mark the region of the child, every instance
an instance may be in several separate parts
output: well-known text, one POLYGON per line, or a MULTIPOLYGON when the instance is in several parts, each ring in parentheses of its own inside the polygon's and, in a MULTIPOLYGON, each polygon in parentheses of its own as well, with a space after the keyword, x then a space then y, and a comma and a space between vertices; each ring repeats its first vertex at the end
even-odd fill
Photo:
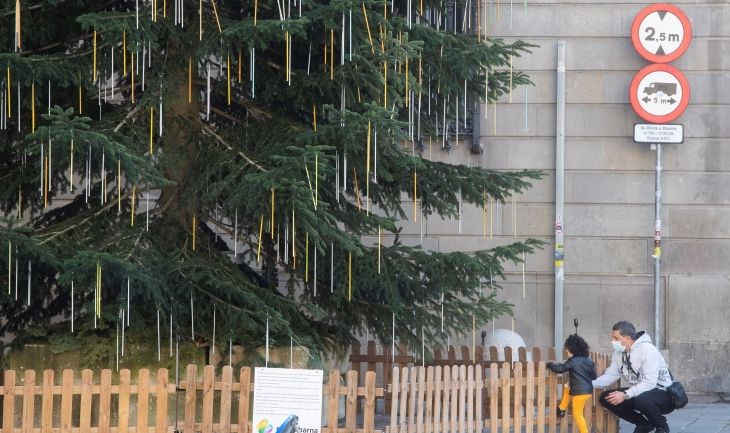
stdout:
POLYGON ((564 389, 563 398, 557 410, 558 417, 563 417, 572 398, 572 410, 574 421, 578 427, 580 433, 588 433, 587 425, 584 416, 584 409, 585 405, 592 395, 593 390, 592 381, 597 377, 593 361, 589 357, 589 347, 585 340, 576 334, 572 334, 565 342, 564 347, 568 354, 568 360, 564 363, 548 362, 546 367, 557 373, 569 372, 569 389, 564 389))

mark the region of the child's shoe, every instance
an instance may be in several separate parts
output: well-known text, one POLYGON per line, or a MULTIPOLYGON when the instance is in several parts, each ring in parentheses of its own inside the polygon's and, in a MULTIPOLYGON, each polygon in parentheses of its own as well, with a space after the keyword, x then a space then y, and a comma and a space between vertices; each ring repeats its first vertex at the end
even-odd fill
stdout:
POLYGON ((557 416, 560 418, 564 417, 566 412, 565 410, 560 409, 560 407, 557 407, 556 413, 557 411, 557 416))

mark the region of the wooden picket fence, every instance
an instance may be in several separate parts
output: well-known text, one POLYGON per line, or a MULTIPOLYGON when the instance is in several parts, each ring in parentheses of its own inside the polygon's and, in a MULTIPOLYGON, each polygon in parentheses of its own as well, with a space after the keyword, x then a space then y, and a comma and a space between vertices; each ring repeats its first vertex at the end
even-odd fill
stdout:
MULTIPOLYGON (((130 369, 119 370, 117 383, 113 383, 112 370, 101 370, 99 382, 95 382, 94 371, 86 369, 81 372, 81 378, 72 370, 64 370, 59 385, 52 369, 43 371, 41 383, 37 383, 35 370, 25 370, 21 375, 12 370, 4 371, 4 383, 0 388, 2 415, 2 433, 172 433, 178 429, 184 433, 248 433, 252 431, 250 417, 252 384, 250 367, 241 368, 238 373, 238 381, 234 381, 232 367, 222 367, 220 378, 216 378, 216 370, 212 365, 204 366, 202 380, 198 380, 198 367, 189 364, 177 390, 174 384, 169 383, 168 369, 158 369, 155 382, 150 382, 150 371, 146 369, 139 370, 136 383, 132 383, 130 369), (182 412, 177 411, 180 399, 183 406, 182 412), (37 399, 40 404, 40 415, 36 411, 37 399)), ((323 400, 326 404, 325 423, 321 433, 383 433, 375 428, 375 399, 383 396, 383 388, 375 387, 375 373, 365 373, 365 386, 358 386, 358 372, 347 371, 345 384, 341 384, 341 372, 332 371, 323 387, 323 400), (344 426, 339 426, 338 416, 342 399, 344 403, 344 426)))
MULTIPOLYGON (((479 345, 473 349, 463 344, 458 352, 454 346, 449 346, 445 353, 438 349, 433 349, 433 359, 424 361, 410 354, 404 346, 397 347, 395 357, 390 346, 385 346, 379 351, 375 341, 369 340, 363 351, 359 343, 355 343, 351 346, 350 363, 350 369, 361 373, 362 370, 376 372, 378 376, 377 384, 382 384, 384 387, 392 382, 393 367, 401 368, 419 366, 436 366, 479 365, 488 369, 494 362, 501 366, 506 364, 512 366, 514 362, 519 361, 524 365, 529 361, 536 367, 540 361, 557 360, 555 348, 551 347, 546 348, 534 347, 528 352, 525 347, 519 347, 515 358, 511 346, 500 349, 494 346, 485 349, 479 345), (500 351, 502 356, 500 361, 500 351)), ((608 355, 591 352, 591 358, 597 363, 599 359, 603 359, 607 364, 611 359, 608 355)), ((386 389, 384 406, 387 410, 391 404, 390 392, 386 389)))
MULTIPOLYGON (((557 418, 556 411, 558 404, 558 376, 545 369, 545 361, 536 364, 516 362, 513 366, 493 363, 487 370, 479 366, 427 367, 393 368, 393 383, 387 388, 392 394, 392 404, 390 408, 390 421, 385 433, 408 433, 415 432, 438 433, 481 433, 485 428, 491 433, 502 432, 555 433, 559 427, 559 432, 577 432, 577 425, 569 426, 569 417, 557 418)), ((616 433, 618 429, 617 419, 597 403, 597 394, 586 407, 585 414, 590 430, 603 433, 616 433)))
MULTIPOLYGON (((494 346, 486 348, 478 346, 471 348, 463 344, 458 352, 454 346, 449 346, 444 354, 440 348, 433 349, 433 359, 422 360, 410 354, 404 346, 398 346, 394 357, 391 347, 385 345, 379 352, 375 341, 369 340, 364 348, 357 342, 352 345, 349 360, 352 370, 360 371, 362 366, 366 366, 366 371, 383 371, 386 378, 390 377, 391 370, 395 365, 401 368, 412 366, 449 366, 467 364, 480 364, 487 368, 493 363, 511 363, 517 361, 538 363, 542 360, 548 361, 557 359, 555 348, 551 347, 546 348, 534 347, 528 352, 526 347, 519 347, 515 357, 511 347, 506 347, 501 350, 494 346), (502 354, 502 360, 500 360, 500 350, 502 354), (528 354, 532 358, 528 360, 528 354)), ((384 382, 389 384, 389 379, 384 382)), ((593 356, 601 356, 599 353, 593 356)))
MULTIPOLYGON (((72 370, 64 370, 58 382, 52 369, 43 371, 41 381, 36 381, 36 371, 26 370, 20 374, 11 369, 4 372, 4 385, 0 386, 2 433, 175 433, 251 433, 253 428, 250 421, 253 385, 250 367, 240 368, 234 381, 234 369, 223 366, 218 377, 213 366, 205 366, 200 379, 197 365, 188 365, 176 388, 167 369, 159 369, 153 379, 149 369, 140 369, 133 383, 130 370, 123 369, 115 377, 109 369, 96 372, 86 369, 79 375, 72 370)), ((522 432, 543 433, 569 432, 569 417, 559 419, 555 416, 560 378, 546 370, 544 360, 537 363, 493 363, 487 368, 477 365, 415 367, 393 368, 392 383, 387 385, 392 401, 380 425, 376 425, 375 401, 385 395, 385 387, 376 387, 376 372, 365 372, 364 386, 359 384, 359 372, 350 369, 344 376, 338 371, 331 371, 323 388, 324 413, 322 433, 383 433, 383 425, 386 432, 445 433, 479 433, 487 429, 492 433, 522 432), (342 408, 345 418, 338 418, 342 408)), ((586 417, 597 433, 617 433, 617 420, 597 404, 594 395, 586 417)), ((607 357, 596 358, 599 375, 605 369, 607 357)))

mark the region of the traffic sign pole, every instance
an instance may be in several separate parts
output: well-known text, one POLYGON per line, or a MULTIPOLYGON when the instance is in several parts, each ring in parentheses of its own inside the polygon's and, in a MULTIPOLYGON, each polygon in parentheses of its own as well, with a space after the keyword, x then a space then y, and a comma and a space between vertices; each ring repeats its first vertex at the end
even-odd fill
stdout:
POLYGON ((655 314, 655 343, 658 349, 664 349, 664 337, 663 332, 664 326, 663 319, 665 316, 665 309, 664 294, 661 288, 661 234, 662 230, 661 213, 662 185, 662 168, 661 161, 662 143, 655 143, 656 153, 655 188, 655 226, 654 245, 652 257, 655 259, 654 274, 655 314))
MULTIPOLYGON (((679 7, 664 3, 655 3, 641 10, 636 16, 632 24, 631 37, 633 45, 639 55, 653 63, 637 73, 630 86, 630 102, 636 113, 643 119, 654 124, 664 124, 673 120, 680 116, 688 105, 690 93, 688 81, 680 71, 666 64, 679 58, 688 48, 692 37, 691 22, 679 7)), ((665 306, 664 294, 661 288, 661 222, 662 172, 661 159, 662 143, 675 143, 683 141, 683 128, 679 125, 655 125, 634 125, 634 140, 638 142, 651 142, 656 152, 654 248, 652 256, 655 260, 654 284, 655 300, 655 341, 657 348, 664 349, 664 328, 665 306)))

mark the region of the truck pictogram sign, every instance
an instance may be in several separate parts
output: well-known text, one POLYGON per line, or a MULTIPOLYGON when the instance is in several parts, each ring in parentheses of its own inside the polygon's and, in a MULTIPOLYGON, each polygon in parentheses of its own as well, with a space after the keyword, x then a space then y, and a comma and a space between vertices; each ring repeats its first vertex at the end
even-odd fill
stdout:
POLYGON ((630 102, 636 113, 643 119, 652 123, 663 123, 670 122, 680 116, 688 105, 690 94, 689 84, 683 73, 672 66, 663 64, 652 64, 639 71, 632 81, 630 88, 630 102))

